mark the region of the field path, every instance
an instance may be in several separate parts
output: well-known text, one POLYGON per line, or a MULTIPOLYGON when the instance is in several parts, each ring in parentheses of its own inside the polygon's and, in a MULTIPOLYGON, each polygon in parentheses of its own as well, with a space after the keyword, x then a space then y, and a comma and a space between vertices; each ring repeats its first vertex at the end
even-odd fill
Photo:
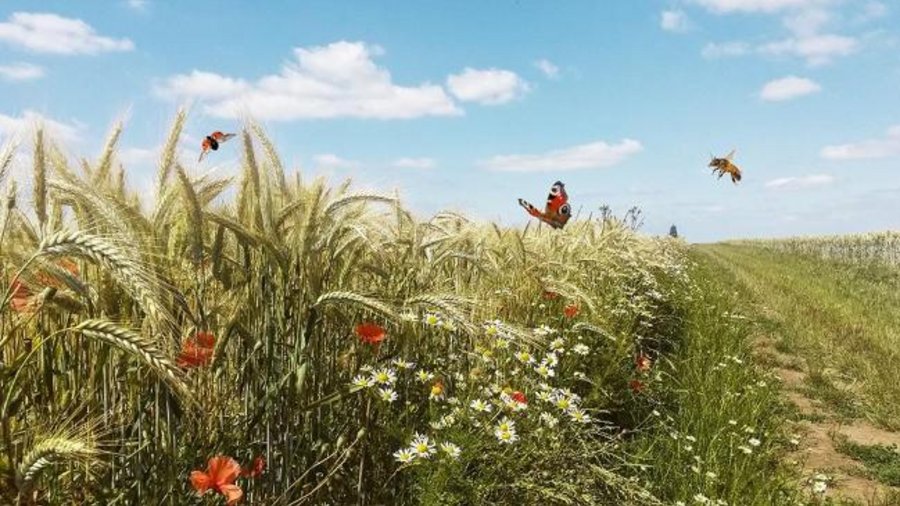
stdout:
POLYGON ((781 379, 783 396, 791 410, 796 449, 789 457, 797 461, 803 484, 819 473, 829 478, 828 497, 876 505, 898 504, 900 490, 879 480, 866 464, 852 457, 850 448, 900 445, 900 349, 900 271, 876 266, 854 266, 778 253, 751 246, 717 244, 696 247, 701 259, 713 267, 727 285, 734 287, 736 297, 744 304, 742 311, 756 323, 755 343, 758 360, 781 379))

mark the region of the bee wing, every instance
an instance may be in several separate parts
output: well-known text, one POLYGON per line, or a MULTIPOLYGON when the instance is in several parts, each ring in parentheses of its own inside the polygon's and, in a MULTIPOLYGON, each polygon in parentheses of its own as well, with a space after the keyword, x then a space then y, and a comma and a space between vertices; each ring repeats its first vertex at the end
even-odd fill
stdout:
POLYGON ((726 155, 725 159, 729 161, 731 161, 735 154, 736 150, 734 149, 726 155))
POLYGON ((224 133, 219 141, 221 143, 226 141, 236 136, 236 134, 234 133, 224 133))

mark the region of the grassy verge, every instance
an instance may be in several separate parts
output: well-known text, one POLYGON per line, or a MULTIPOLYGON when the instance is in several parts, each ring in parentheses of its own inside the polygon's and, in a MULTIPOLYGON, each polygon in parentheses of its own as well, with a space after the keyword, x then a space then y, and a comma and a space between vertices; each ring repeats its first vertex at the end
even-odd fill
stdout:
POLYGON ((692 289, 680 303, 684 324, 675 349, 660 378, 663 388, 657 397, 646 400, 656 407, 647 422, 646 433, 636 442, 637 452, 647 465, 642 476, 658 495, 675 503, 763 505, 796 504, 796 498, 789 471, 779 465, 779 457, 783 452, 783 436, 780 432, 785 414, 779 401, 776 381, 752 363, 750 357, 751 323, 735 310, 737 302, 729 286, 723 285, 701 255, 691 271, 692 289))
POLYGON ((732 283, 742 298, 765 307, 771 324, 780 330, 782 349, 803 358, 809 370, 808 393, 822 400, 846 417, 863 416, 888 429, 900 429, 900 383, 896 379, 896 371, 900 369, 900 285, 900 270, 885 266, 842 263, 804 256, 782 253, 745 245, 710 245, 702 249, 732 283))

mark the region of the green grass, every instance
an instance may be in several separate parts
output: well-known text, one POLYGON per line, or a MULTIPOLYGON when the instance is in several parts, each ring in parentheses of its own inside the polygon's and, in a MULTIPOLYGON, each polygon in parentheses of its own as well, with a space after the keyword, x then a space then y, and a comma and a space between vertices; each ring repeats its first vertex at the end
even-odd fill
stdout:
POLYGON ((890 446, 880 445, 863 445, 847 440, 842 440, 837 447, 839 451, 861 462, 865 467, 871 477, 886 485, 900 487, 900 449, 895 445, 890 446))
POLYGON ((688 504, 696 503, 698 494, 713 500, 725 500, 728 504, 757 505, 795 504, 797 499, 792 471, 779 464, 785 449, 784 419, 790 414, 779 400, 778 386, 773 377, 755 365, 751 357, 752 323, 740 313, 731 288, 722 284, 717 271, 702 255, 692 271, 693 291, 683 301, 684 326, 661 381, 669 386, 665 396, 656 406, 659 415, 648 418, 647 430, 654 434, 635 443, 648 468, 643 476, 663 498, 688 504))
POLYGON ((810 392, 834 406, 845 416, 864 416, 889 429, 900 429, 900 383, 895 378, 900 366, 900 275, 897 269, 883 265, 862 265, 776 251, 744 243, 708 245, 699 248, 718 268, 723 279, 739 292, 743 304, 763 308, 771 322, 760 328, 775 334, 779 340, 778 349, 801 357, 811 373, 810 392))

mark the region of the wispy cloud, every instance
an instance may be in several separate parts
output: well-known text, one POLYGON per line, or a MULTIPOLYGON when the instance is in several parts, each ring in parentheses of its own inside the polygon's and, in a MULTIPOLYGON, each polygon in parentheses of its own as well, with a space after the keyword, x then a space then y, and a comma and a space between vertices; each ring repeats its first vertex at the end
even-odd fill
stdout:
POLYGON ((50 13, 38 13, 16 12, 11 15, 8 21, 0 23, 0 39, 12 45, 36 52, 74 55, 79 54, 94 54, 106 52, 131 51, 135 48, 133 42, 126 38, 117 39, 99 35, 92 27, 80 19, 68 18, 50 13))
POLYGON ((701 53, 704 58, 711 59, 742 56, 752 52, 752 47, 747 43, 739 41, 731 41, 722 43, 707 43, 702 50, 701 53))
POLYGON ((665 10, 661 12, 660 21, 660 26, 663 30, 671 32, 680 33, 687 32, 690 28, 690 22, 686 12, 679 10, 665 10))
POLYGON ((132 9, 137 11, 142 12, 146 10, 149 4, 149 0, 127 0, 126 5, 132 9))
POLYGON ((821 91, 821 86, 812 80, 795 76, 788 76, 783 78, 778 79, 767 82, 762 88, 759 94, 760 98, 765 101, 785 101, 816 93, 821 91))
POLYGON ((900 156, 900 125, 896 125, 889 128, 883 138, 869 139, 853 143, 825 146, 821 152, 821 156, 826 159, 837 160, 878 159, 900 156))
POLYGON ((560 71, 559 67, 550 61, 546 59, 540 59, 534 62, 534 66, 540 70, 545 76, 551 79, 554 79, 558 77, 560 71))
POLYGON ((327 153, 325 154, 320 154, 313 157, 314 162, 318 168, 329 169, 350 169, 362 166, 359 162, 342 158, 334 154, 327 153))
POLYGON ((692 0, 693 3, 700 5, 715 13, 723 14, 740 12, 749 13, 773 13, 783 11, 788 9, 805 8, 820 4, 826 3, 828 0, 692 0))
POLYGON ((45 74, 44 69, 40 66, 28 63, 15 63, 7 65, 0 65, 0 77, 8 81, 27 81, 42 78, 45 74))
POLYGON ((79 122, 65 122, 52 119, 32 110, 24 110, 19 117, 0 114, 0 130, 4 135, 25 138, 33 133, 37 125, 41 125, 49 135, 65 143, 78 142, 81 138, 85 126, 79 122))
POLYGON ((475 102, 487 105, 496 105, 506 103, 523 96, 529 89, 528 84, 515 73, 511 71, 493 68, 481 70, 466 67, 461 73, 452 75, 447 78, 447 85, 451 93, 458 99, 465 102, 475 102))
POLYGON ((479 162, 480 166, 490 170, 507 171, 537 172, 542 171, 559 171, 611 167, 644 150, 639 141, 629 139, 625 139, 616 144, 609 144, 603 141, 597 141, 589 143, 551 151, 540 154, 516 154, 495 156, 479 162))
POLYGON ((324 118, 347 117, 387 119, 403 119, 427 116, 451 116, 463 114, 441 86, 426 83, 415 86, 402 86, 394 83, 389 71, 374 62, 374 57, 384 54, 380 47, 358 42, 339 41, 328 45, 294 49, 294 60, 284 65, 279 74, 266 75, 254 82, 197 70, 190 73, 172 76, 156 87, 158 96, 175 100, 196 100, 202 103, 204 112, 213 116, 225 118, 236 118, 248 113, 260 119, 287 121, 305 118, 324 118))
POLYGON ((425 157, 415 158, 404 157, 393 161, 391 165, 398 168, 423 169, 430 169, 436 167, 436 162, 434 159, 425 157))
POLYGON ((831 184, 835 181, 834 176, 827 174, 813 174, 811 175, 779 178, 771 180, 765 183, 765 187, 773 189, 799 189, 823 186, 831 184))

